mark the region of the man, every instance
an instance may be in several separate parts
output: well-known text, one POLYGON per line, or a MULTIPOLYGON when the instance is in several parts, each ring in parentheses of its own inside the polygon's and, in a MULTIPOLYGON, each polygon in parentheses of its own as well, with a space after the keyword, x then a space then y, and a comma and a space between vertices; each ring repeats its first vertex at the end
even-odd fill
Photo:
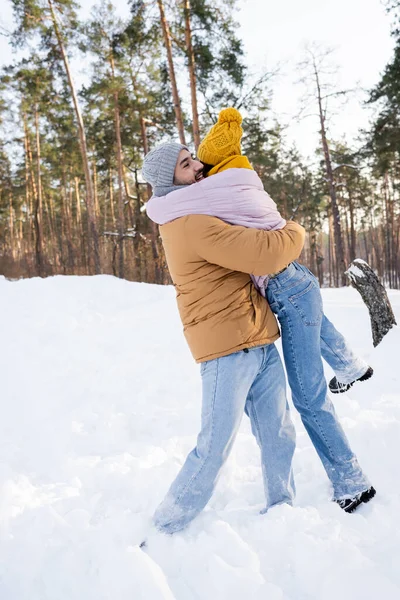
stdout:
MULTIPOLYGON (((188 215, 159 227, 170 273, 177 292, 177 301, 186 339, 196 361, 201 364, 202 390, 201 430, 195 447, 189 455, 154 517, 156 528, 167 533, 173 533, 185 527, 206 505, 212 494, 221 469, 232 447, 244 410, 249 417, 253 433, 260 448, 267 509, 276 504, 292 503, 295 491, 291 464, 295 445, 295 434, 287 402, 283 367, 274 343, 280 337, 277 322, 267 303, 254 288, 250 275, 275 274, 299 257, 304 241, 304 229, 291 221, 280 231, 266 231, 230 225, 216 218, 204 215, 188 215)), ((186 146, 167 142, 146 155, 142 171, 144 177, 152 186, 154 195, 160 196, 202 180, 203 165, 192 157, 186 146)))

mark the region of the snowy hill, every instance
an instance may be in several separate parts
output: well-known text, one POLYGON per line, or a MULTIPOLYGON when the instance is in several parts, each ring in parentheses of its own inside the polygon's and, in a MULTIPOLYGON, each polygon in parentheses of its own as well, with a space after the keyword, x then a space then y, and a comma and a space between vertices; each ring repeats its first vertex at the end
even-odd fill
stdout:
MULTIPOLYGON (((109 276, 85 277, 58 277, 10 282, 0 277, 1 387, 0 451, 0 600, 367 600, 380 597, 390 600, 400 599, 399 457, 400 453, 400 329, 393 329, 378 348, 373 350, 367 311, 354 289, 323 290, 326 313, 348 337, 355 350, 370 361, 376 371, 374 378, 333 400, 361 464, 378 491, 375 499, 350 516, 331 502, 328 481, 297 415, 293 412, 298 434, 295 468, 297 499, 295 507, 281 506, 260 517, 263 495, 259 455, 246 418, 215 494, 206 510, 186 531, 170 537, 160 536, 148 555, 138 548, 153 512, 195 441, 200 419, 200 375, 183 338, 172 288, 121 281, 109 276)), ((400 323, 400 291, 389 294, 400 323)))

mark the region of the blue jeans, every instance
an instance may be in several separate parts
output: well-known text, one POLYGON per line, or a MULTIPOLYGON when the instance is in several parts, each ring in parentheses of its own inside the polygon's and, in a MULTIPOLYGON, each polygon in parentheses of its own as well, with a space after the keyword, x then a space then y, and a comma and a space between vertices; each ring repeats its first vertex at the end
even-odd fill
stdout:
MULTIPOLYGON (((323 358, 331 367, 335 372, 337 379, 342 383, 348 383, 353 382, 360 377, 367 371, 368 367, 367 363, 353 353, 346 340, 343 336, 334 326, 323 313, 322 318, 320 334, 320 339, 321 353, 323 358)), ((319 287, 318 281, 311 272, 309 273, 316 283, 319 287)))
POLYGON ((317 279, 308 269, 296 263, 292 263, 284 272, 268 281, 267 298, 271 308, 277 316, 281 326, 282 344, 287 374, 292 393, 293 403, 300 414, 304 425, 321 460, 333 487, 335 499, 353 496, 369 487, 369 483, 362 471, 339 422, 332 403, 327 393, 327 386, 323 369, 322 356, 340 376, 342 382, 346 377, 349 381, 365 372, 366 368, 351 352, 344 339, 324 315, 321 295, 317 279))
POLYGON ((196 446, 190 453, 163 501, 155 513, 154 520, 157 528, 167 533, 173 533, 185 527, 205 507, 213 492, 222 467, 228 457, 245 411, 251 422, 251 427, 261 451, 262 471, 266 497, 266 510, 273 505, 284 503, 292 503, 295 492, 292 470, 292 459, 295 447, 295 430, 292 423, 286 396, 286 387, 283 366, 276 345, 272 344, 234 353, 201 364, 202 389, 203 393, 202 402, 201 427, 196 446))

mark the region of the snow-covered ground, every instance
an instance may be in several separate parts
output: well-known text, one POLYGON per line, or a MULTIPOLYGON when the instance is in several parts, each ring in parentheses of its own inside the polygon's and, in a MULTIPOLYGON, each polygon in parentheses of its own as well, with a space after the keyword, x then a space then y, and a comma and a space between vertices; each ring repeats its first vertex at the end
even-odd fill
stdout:
MULTIPOLYGON (((258 450, 245 417, 233 451, 209 506, 184 533, 156 538, 147 554, 138 548, 155 509, 195 441, 200 419, 200 375, 183 338, 172 288, 121 281, 110 276, 82 277, 59 277, 10 282, 0 277, 0 366, 1 388, 0 440, 0 599, 5 600, 356 600, 400 599, 400 468, 400 330, 395 327, 376 350, 372 348, 368 313, 354 289, 323 290, 326 313, 348 337, 355 349, 375 367, 375 378, 334 399, 341 420, 361 463, 378 491, 375 499, 350 516, 330 501, 329 483, 297 415, 298 443, 295 459, 297 498, 295 507, 281 506, 260 517, 263 495, 258 450)), ((389 294, 400 323, 400 291, 389 294)))

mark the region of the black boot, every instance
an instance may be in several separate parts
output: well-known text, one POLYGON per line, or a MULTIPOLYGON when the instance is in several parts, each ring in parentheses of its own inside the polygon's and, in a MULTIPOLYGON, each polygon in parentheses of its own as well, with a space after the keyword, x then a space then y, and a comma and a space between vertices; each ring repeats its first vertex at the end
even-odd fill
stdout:
POLYGON ((332 393, 337 394, 347 392, 356 382, 360 382, 365 381, 372 377, 374 371, 373 371, 372 367, 368 367, 367 371, 360 377, 353 381, 349 383, 342 383, 338 381, 336 377, 332 378, 329 384, 329 389, 332 393))
POLYGON ((353 498, 349 498, 336 500, 337 504, 346 512, 350 513, 354 511, 360 504, 369 502, 376 494, 376 490, 371 486, 370 488, 359 494, 353 498))

